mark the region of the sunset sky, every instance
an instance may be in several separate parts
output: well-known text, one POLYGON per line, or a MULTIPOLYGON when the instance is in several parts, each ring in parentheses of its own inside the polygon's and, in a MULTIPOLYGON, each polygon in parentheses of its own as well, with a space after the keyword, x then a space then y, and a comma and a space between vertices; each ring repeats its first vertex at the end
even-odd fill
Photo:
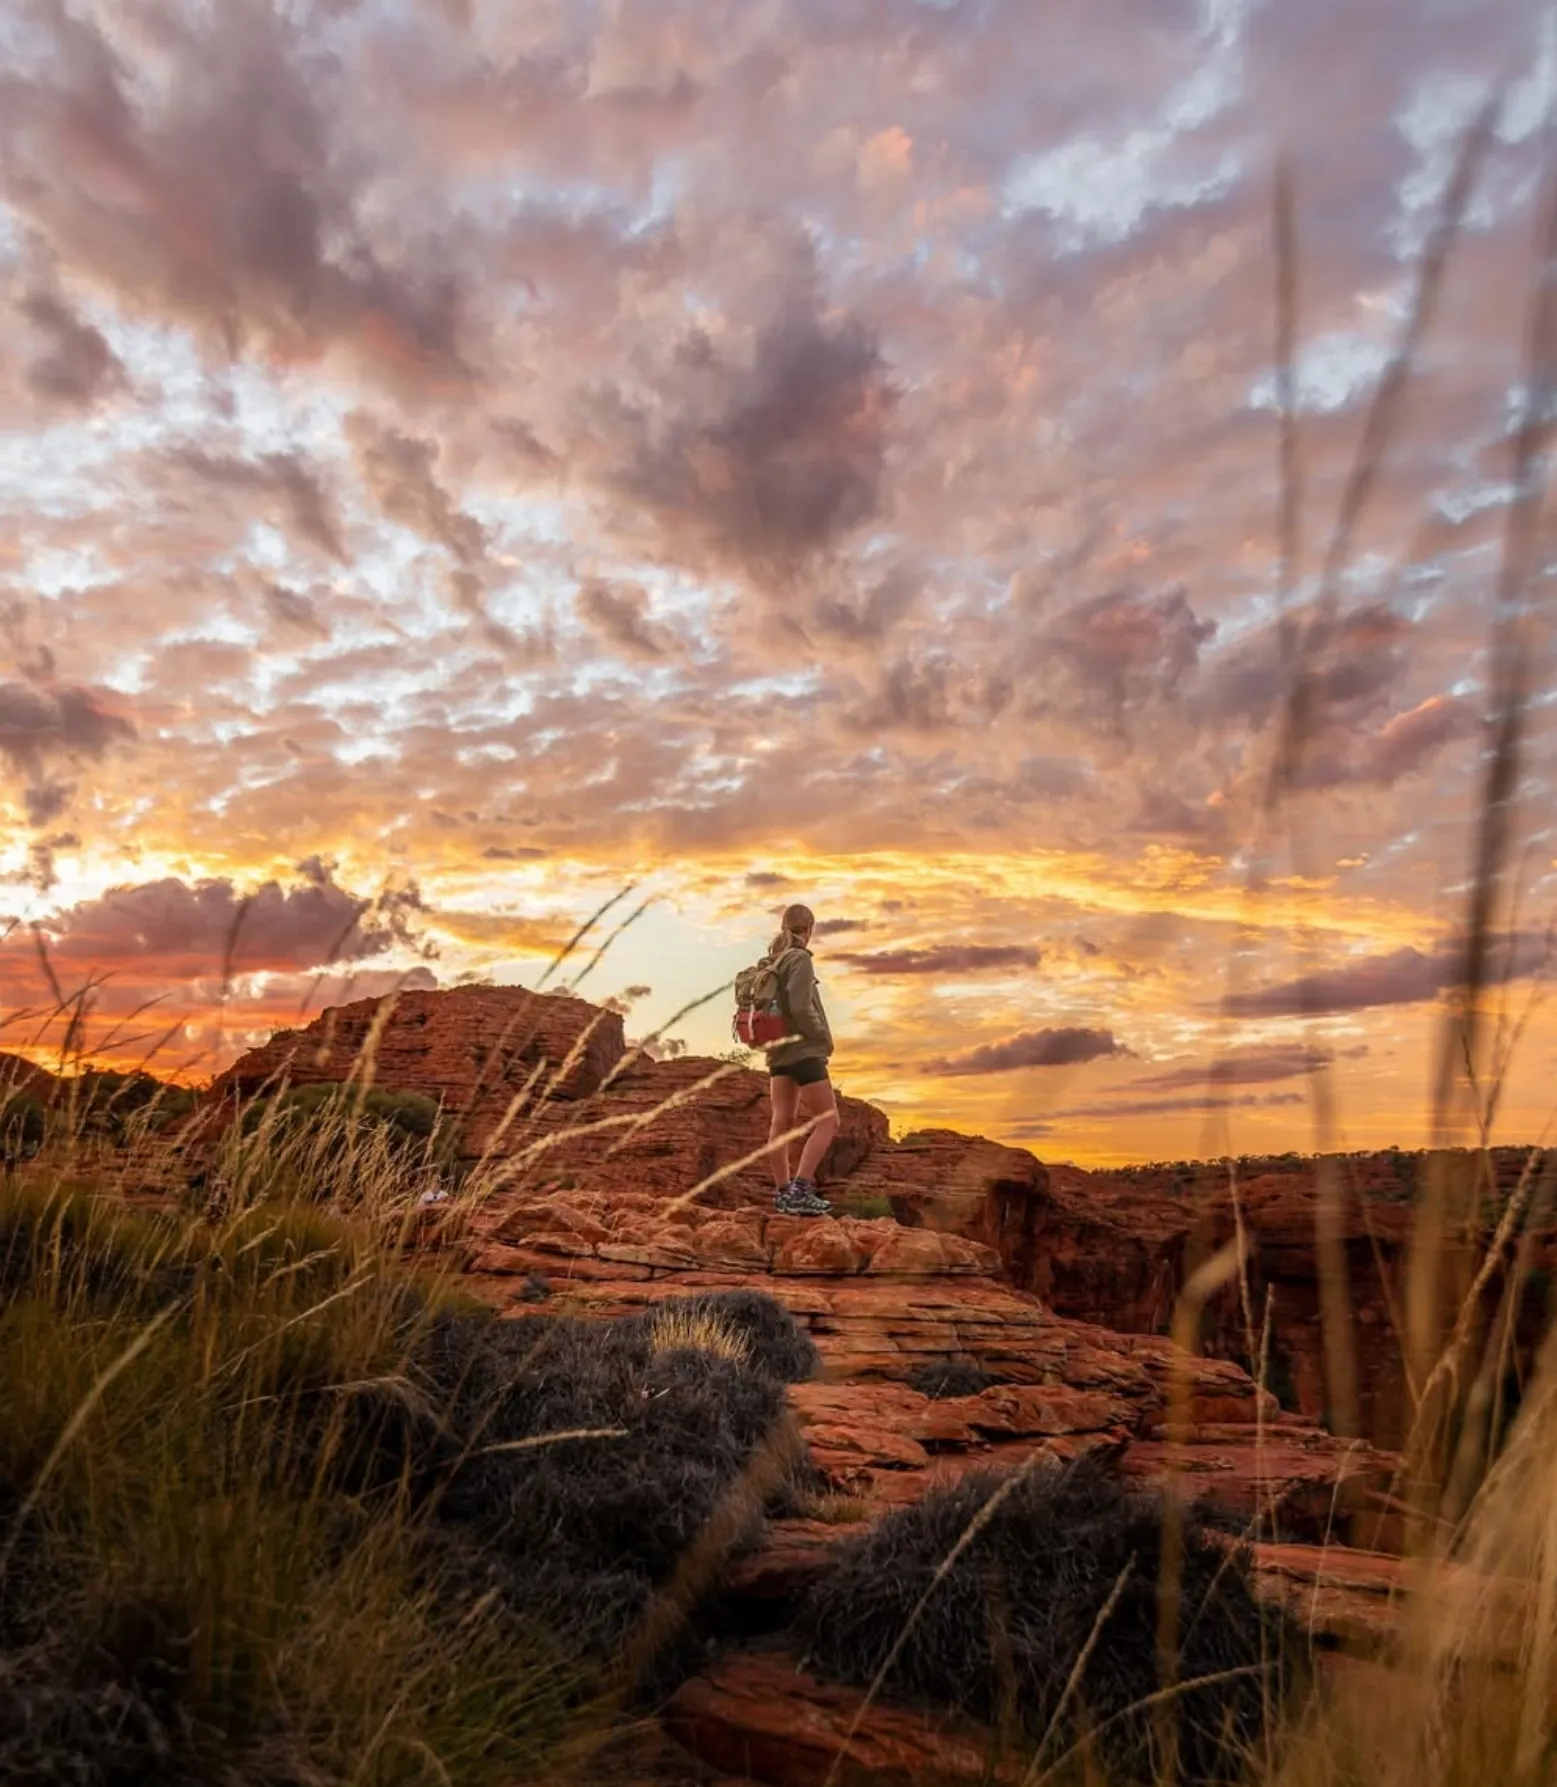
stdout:
MULTIPOLYGON (((90 1029, 111 1055, 202 1078, 233 1050, 343 995, 480 978, 529 983, 588 914, 630 884, 599 934, 648 905, 580 985, 645 1035, 760 952, 786 899, 806 899, 825 922, 817 963, 840 1043, 836 1079, 907 1126, 944 1122, 1085 1162, 1312 1146, 1314 1076, 1329 1073, 1346 1146, 1419 1145, 1482 768, 1491 600, 1507 506, 1544 142, 1557 89, 1557 37, 1539 0, 109 0, 0 0, 0 932, 0 1050, 28 1044, 47 995, 39 939, 63 990, 95 982, 90 1029), (1249 847, 1281 699, 1272 165, 1290 155, 1297 225, 1303 543, 1294 602, 1310 614, 1342 487, 1464 133, 1498 75, 1509 78, 1397 431, 1317 640, 1312 737, 1272 855, 1251 894, 1249 847)), ((1496 967, 1516 1019, 1537 992, 1556 895, 1550 706, 1540 698, 1523 792, 1519 896, 1496 967)), ((1512 1069, 1499 1134, 1534 1140, 1550 1115, 1557 1021, 1537 1009, 1512 1069)), ((671 1027, 696 1052, 730 1046, 723 997, 671 1027)))

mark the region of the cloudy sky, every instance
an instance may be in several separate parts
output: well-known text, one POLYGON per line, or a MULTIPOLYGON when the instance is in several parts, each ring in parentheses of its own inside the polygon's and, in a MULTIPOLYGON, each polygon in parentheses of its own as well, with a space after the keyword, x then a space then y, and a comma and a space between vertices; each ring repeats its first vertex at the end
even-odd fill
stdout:
MULTIPOLYGON (((786 898, 807 898, 827 924, 818 963, 842 1042, 837 1077, 905 1122, 950 1122, 1086 1161, 1310 1144, 1315 1077, 1328 1075, 1352 1146, 1421 1139, 1431 1028, 1451 967, 1488 711, 1488 624, 1503 529, 1557 37, 1537 0, 412 0, 0 0, 0 931, 0 1047, 21 1047, 48 986, 90 987, 97 1043, 199 1077, 231 1049, 352 989, 535 978, 584 917, 621 892, 596 935, 634 919, 581 984, 648 1033, 755 955, 786 898), (1283 696, 1272 167, 1293 167, 1301 532, 1290 605, 1313 649, 1305 750, 1267 853, 1250 858, 1283 696), (1344 563, 1321 575, 1344 488, 1469 125, 1500 77, 1491 128, 1404 402, 1344 563)), ((1519 906, 1497 968, 1516 1018, 1537 992, 1554 897, 1550 738, 1538 703, 1520 819, 1519 906)), ((1510 1077, 1501 1130, 1528 1139, 1545 1125, 1557 1030, 1538 1009, 1510 1077)), ((723 999, 672 1026, 694 1050, 728 1046, 723 999)))

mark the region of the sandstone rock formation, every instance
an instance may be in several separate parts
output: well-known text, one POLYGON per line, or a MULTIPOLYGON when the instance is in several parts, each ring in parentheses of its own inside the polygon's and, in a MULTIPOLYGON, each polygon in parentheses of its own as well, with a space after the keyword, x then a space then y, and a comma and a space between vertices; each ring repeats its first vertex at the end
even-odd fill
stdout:
MULTIPOLYGON (((1190 1264, 1231 1240, 1241 1224, 1248 1248, 1248 1299, 1257 1335, 1269 1296, 1272 1334, 1270 1381, 1287 1405, 1317 1420, 1329 1412, 1317 1233, 1321 1202, 1329 1198, 1337 1247, 1344 1264, 1343 1300, 1350 1320, 1350 1366, 1355 1379, 1354 1431, 1378 1445, 1398 1447, 1411 1400, 1397 1326, 1404 1302, 1417 1195, 1430 1172, 1445 1175, 1451 1217, 1441 1269, 1438 1331, 1445 1334, 1486 1256, 1498 1218, 1522 1177, 1550 1178, 1549 1157, 1513 1148, 1493 1151, 1494 1181, 1477 1183, 1482 1161, 1467 1153, 1436 1157, 1389 1152, 1273 1165, 1235 1185, 1225 1168, 1209 1167, 1192 1182, 1170 1171, 1104 1175, 1057 1167, 1049 1172, 1051 1210, 1038 1220, 1037 1269, 1015 1275, 1059 1309, 1122 1328, 1160 1330, 1190 1264), (1109 1306, 1107 1261, 1119 1260, 1121 1295, 1109 1306), (1146 1295, 1142 1255, 1154 1261, 1160 1277, 1146 1295), (1082 1209, 1095 1212, 1091 1229, 1079 1217, 1082 1209)), ((1516 1372, 1527 1366, 1549 1318, 1544 1289, 1557 1258, 1548 1182, 1546 1216, 1529 1237, 1534 1290, 1513 1313, 1511 1356, 1516 1372)), ((1240 1286, 1232 1283, 1213 1299, 1204 1316, 1202 1343, 1208 1353, 1248 1361, 1250 1331, 1240 1286)), ((1498 1271, 1487 1281, 1481 1312, 1483 1327, 1492 1320, 1507 1281, 1498 1271)))
POLYGON ((43 1099, 51 1096, 59 1082, 54 1074, 21 1056, 0 1051, 0 1102, 17 1095, 43 1099))
MULTIPOLYGON (((1343 1174, 1342 1237, 1359 1335, 1365 1440, 1340 1440, 1325 1429, 1313 1172, 1271 1171, 1232 1191, 1222 1177, 1197 1187, 1174 1173, 1103 1175, 1044 1165, 1028 1152, 938 1129, 894 1140, 880 1111, 842 1096, 842 1130, 822 1170, 837 1216, 811 1222, 775 1215, 760 1153, 768 1122, 764 1077, 731 1064, 683 1058, 657 1062, 626 1047, 619 1018, 569 996, 472 987, 343 1007, 245 1057, 217 1082, 206 1103, 213 1114, 278 1085, 370 1074, 377 1085, 435 1096, 459 1128, 466 1194, 422 1223, 421 1241, 454 1250, 470 1286, 505 1311, 547 1308, 610 1318, 689 1292, 755 1286, 784 1303, 810 1331, 823 1363, 789 1398, 820 1486, 816 1506, 773 1522, 763 1547, 740 1563, 730 1592, 777 1622, 844 1532, 971 1469, 1095 1451, 1129 1477, 1199 1501, 1232 1534, 1253 1539, 1261 1589, 1331 1641, 1363 1642, 1391 1628, 1399 1572, 1393 1454, 1377 1442, 1398 1396, 1399 1356, 1387 1321, 1411 1216, 1394 1156, 1343 1174), (1252 1306, 1272 1295, 1282 1399, 1250 1378, 1244 1302, 1235 1284, 1208 1306, 1198 1355, 1163 1338, 1187 1272, 1241 1223, 1248 1239, 1252 1306), (923 1392, 926 1366, 977 1366, 988 1387, 938 1400, 923 1392)), ((861 1782, 985 1778, 989 1734, 812 1681, 793 1656, 739 1650, 682 1688, 668 1713, 669 1728, 712 1767, 783 1786, 826 1779, 840 1754, 861 1782)))

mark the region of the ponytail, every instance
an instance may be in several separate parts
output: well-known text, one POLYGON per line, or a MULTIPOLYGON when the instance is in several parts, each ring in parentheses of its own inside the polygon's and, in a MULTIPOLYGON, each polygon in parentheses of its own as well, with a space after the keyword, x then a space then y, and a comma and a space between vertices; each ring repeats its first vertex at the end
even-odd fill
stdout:
POLYGON ((788 950, 800 946, 800 935, 809 935, 815 924, 814 916, 809 908, 801 904, 792 904, 784 910, 781 921, 781 927, 770 945, 769 960, 775 960, 788 950))

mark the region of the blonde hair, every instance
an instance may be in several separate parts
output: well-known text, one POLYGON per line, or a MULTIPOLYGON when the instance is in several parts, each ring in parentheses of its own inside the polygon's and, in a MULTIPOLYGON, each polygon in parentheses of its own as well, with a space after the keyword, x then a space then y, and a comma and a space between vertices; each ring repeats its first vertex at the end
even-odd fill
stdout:
POLYGON ((774 960, 785 951, 800 945, 800 936, 811 934, 815 923, 814 915, 808 907, 799 903, 787 906, 782 916, 780 929, 770 946, 769 957, 774 960))

